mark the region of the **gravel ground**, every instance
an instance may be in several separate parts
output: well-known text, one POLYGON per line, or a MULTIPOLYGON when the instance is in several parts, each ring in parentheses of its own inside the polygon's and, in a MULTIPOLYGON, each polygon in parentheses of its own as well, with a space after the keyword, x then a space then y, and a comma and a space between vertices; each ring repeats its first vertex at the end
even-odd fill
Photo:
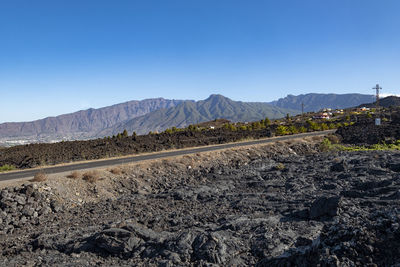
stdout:
POLYGON ((399 266, 400 262, 400 152, 358 152, 318 153, 316 144, 311 141, 291 144, 282 144, 212 153, 125 167, 111 172, 100 172, 101 179, 94 183, 89 183, 78 178, 24 185, 2 189, 0 193, 0 236, 0 266, 250 266, 399 266))

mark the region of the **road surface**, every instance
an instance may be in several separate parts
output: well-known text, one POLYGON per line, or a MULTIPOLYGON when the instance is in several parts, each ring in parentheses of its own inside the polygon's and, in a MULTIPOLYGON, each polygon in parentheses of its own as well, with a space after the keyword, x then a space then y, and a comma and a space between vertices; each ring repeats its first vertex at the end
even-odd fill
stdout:
POLYGON ((12 180, 32 177, 37 173, 41 171, 45 172, 47 174, 53 174, 85 169, 98 168, 110 166, 156 159, 179 156, 198 153, 201 152, 206 152, 252 145, 265 144, 299 138, 324 135, 334 132, 336 130, 328 130, 326 131, 314 132, 283 136, 265 139, 217 145, 191 148, 186 149, 155 153, 144 155, 136 155, 127 157, 110 159, 69 164, 70 165, 62 165, 49 167, 45 167, 40 169, 32 169, 0 173, 0 181, 12 180))

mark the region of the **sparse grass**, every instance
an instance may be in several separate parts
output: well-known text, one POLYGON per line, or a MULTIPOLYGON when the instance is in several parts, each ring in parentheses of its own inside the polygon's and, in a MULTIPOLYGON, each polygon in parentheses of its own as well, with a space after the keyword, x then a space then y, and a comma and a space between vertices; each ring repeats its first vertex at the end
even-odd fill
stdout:
POLYGON ((67 178, 76 179, 78 179, 82 177, 82 174, 81 173, 77 171, 72 171, 74 172, 70 172, 72 173, 68 175, 67 178))
POLYGON ((123 171, 122 170, 120 167, 114 167, 109 170, 110 172, 111 173, 117 175, 121 175, 123 171))
POLYGON ((368 151, 389 150, 400 150, 400 140, 398 140, 393 144, 385 144, 387 143, 376 144, 368 146, 361 146, 351 145, 347 146, 342 144, 332 144, 332 142, 327 138, 325 138, 320 145, 320 150, 323 151, 368 151))
POLYGON ((321 136, 312 136, 311 135, 310 140, 314 142, 319 141, 321 140, 321 136))
POLYGON ((277 170, 284 170, 285 169, 285 165, 282 163, 278 163, 277 166, 276 164, 274 168, 277 170))
POLYGON ((90 171, 83 173, 83 180, 87 181, 88 182, 93 183, 97 182, 100 178, 100 173, 98 171, 94 170, 92 171, 90 171))
POLYGON ((11 171, 11 170, 15 170, 16 168, 12 165, 4 164, 6 165, 1 166, 0 168, 0 172, 11 171))
POLYGON ((36 173, 33 179, 29 180, 32 182, 42 182, 47 180, 47 176, 43 171, 39 171, 41 172, 36 173))
POLYGON ((332 144, 338 144, 340 143, 340 139, 339 136, 338 136, 334 134, 331 134, 326 137, 332 144))

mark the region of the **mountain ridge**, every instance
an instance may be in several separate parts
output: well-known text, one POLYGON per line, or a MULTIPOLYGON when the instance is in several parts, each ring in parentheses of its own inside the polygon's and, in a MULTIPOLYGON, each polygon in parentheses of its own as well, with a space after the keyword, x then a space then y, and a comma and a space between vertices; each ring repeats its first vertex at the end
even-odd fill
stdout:
MULTIPOLYGON (((388 97, 381 98, 379 101, 379 106, 381 107, 385 107, 400 106, 400 97, 396 96, 386 96, 388 97)), ((376 101, 375 101, 371 103, 364 103, 358 106, 359 107, 367 107, 372 108, 376 107, 376 101)))
POLYGON ((154 98, 139 101, 135 100, 125 102, 97 109, 92 108, 75 112, 28 122, 8 122, 0 124, 0 137, 38 137, 46 135, 57 137, 69 135, 73 138, 81 138, 90 137, 100 130, 111 126, 119 122, 143 115, 161 108, 171 107, 176 105, 184 100, 169 100, 162 98, 154 98))
POLYGON ((253 121, 263 119, 268 116, 271 119, 284 117, 288 113, 292 115, 300 113, 297 111, 275 107, 265 102, 250 102, 234 101, 228 98, 218 94, 212 94, 207 99, 194 102, 185 101, 174 107, 167 109, 161 109, 133 119, 126 122, 119 123, 112 128, 106 129, 98 134, 98 136, 107 135, 113 135, 126 129, 129 132, 135 131, 139 134, 144 134, 150 131, 162 131, 173 126, 178 127, 184 127, 189 125, 221 118, 235 122, 242 121, 253 121))
POLYGON ((340 109, 354 107, 359 105, 363 103, 370 103, 374 101, 374 96, 372 95, 354 93, 352 94, 326 94, 311 93, 307 94, 301 94, 296 96, 290 94, 283 98, 270 102, 269 103, 275 106, 283 108, 287 108, 297 110, 302 110, 301 104, 304 103, 304 111, 307 112, 318 111, 324 108, 340 109))

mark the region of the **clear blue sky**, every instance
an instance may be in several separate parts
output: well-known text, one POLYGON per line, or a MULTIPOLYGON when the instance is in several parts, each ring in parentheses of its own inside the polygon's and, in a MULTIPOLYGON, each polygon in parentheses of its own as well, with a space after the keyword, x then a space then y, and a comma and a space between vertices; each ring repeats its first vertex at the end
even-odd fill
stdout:
POLYGON ((254 101, 271 101, 289 94, 301 94, 313 92, 329 93, 373 93, 372 87, 379 81, 386 93, 400 93, 400 1, 396 0, 278 0, 273 1, 243 0, 126 0, 56 0, 42 1, 0 0, 0 122, 32 120, 92 107, 100 107, 135 99, 159 97, 181 99, 203 99, 212 93, 220 93, 235 100, 254 101))

